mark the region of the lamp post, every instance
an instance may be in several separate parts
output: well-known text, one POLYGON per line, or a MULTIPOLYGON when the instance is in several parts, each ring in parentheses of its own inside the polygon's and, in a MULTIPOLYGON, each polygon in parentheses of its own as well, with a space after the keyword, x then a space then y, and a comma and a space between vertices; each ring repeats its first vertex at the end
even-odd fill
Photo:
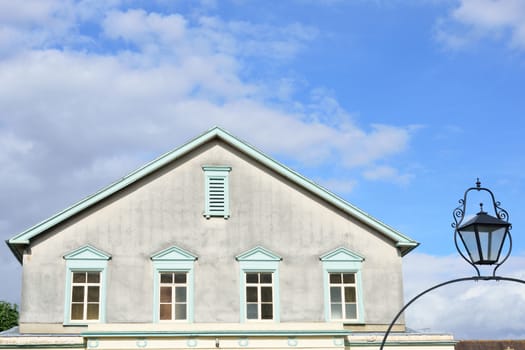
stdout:
POLYGON ((465 192, 463 199, 459 200, 460 205, 453 212, 454 221, 451 225, 454 229, 454 242, 459 255, 476 270, 477 276, 459 278, 440 283, 425 290, 414 297, 407 303, 403 307, 396 315, 385 332, 380 348, 382 350, 395 323, 406 309, 414 302, 427 293, 441 287, 451 284, 466 281, 493 280, 499 281, 501 280, 525 284, 525 280, 510 277, 496 276, 496 270, 509 258, 512 248, 512 240, 510 232, 511 227, 508 212, 500 206, 500 202, 496 201, 493 192, 482 186, 478 178, 475 187, 468 188, 465 192), (480 203, 480 211, 473 215, 466 215, 467 203, 467 198, 473 191, 487 193, 491 201, 490 207, 494 212, 494 216, 483 210, 483 203, 480 203), (491 275, 482 276, 478 266, 488 266, 494 265, 491 275), (508 240, 508 251, 502 256, 502 252, 508 240), (458 244, 458 236, 461 241, 466 254, 462 250, 458 244))

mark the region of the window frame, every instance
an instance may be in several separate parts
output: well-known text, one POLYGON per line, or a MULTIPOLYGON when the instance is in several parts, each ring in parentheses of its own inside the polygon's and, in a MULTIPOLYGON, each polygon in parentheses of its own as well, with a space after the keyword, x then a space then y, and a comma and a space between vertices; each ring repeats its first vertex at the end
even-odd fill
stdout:
POLYGON ((158 303, 159 309, 159 322, 186 322, 188 319, 188 273, 185 271, 160 271, 159 274, 160 279, 159 284, 159 299, 158 303), (162 305, 167 305, 165 304, 170 304, 170 309, 171 319, 162 319, 160 310, 162 305), (168 303, 162 301, 161 298, 162 293, 161 292, 162 288, 167 288, 165 287, 169 287, 171 291, 170 294, 170 302, 168 303), (177 294, 178 296, 177 288, 184 288, 185 299, 183 302, 177 301, 177 294), (178 313, 177 312, 177 305, 181 305, 181 304, 185 305, 184 318, 177 318, 178 313), (166 283, 162 282, 162 274, 172 274, 172 279, 170 283, 166 283), (177 281, 176 275, 184 275, 184 283, 178 282, 177 281))
POLYGON ((207 165, 202 167, 204 172, 205 188, 205 202, 204 215, 208 220, 212 217, 222 217, 226 219, 230 218, 229 191, 229 174, 232 168, 229 166, 217 166, 207 165), (223 205, 222 210, 212 209, 211 200, 211 189, 210 191, 211 183, 214 178, 218 178, 223 179, 224 183, 223 201, 223 205))
MULTIPOLYGON (((239 274, 240 299, 239 303, 240 307, 240 323, 253 322, 280 322, 280 309, 279 286, 279 263, 283 259, 281 257, 267 249, 260 246, 257 246, 235 257, 239 264, 239 274), (247 319, 246 273, 272 273, 272 288, 273 310, 273 319, 247 319)), ((260 318, 260 313, 257 318, 260 318)))
POLYGON ((362 265, 365 259, 361 256, 343 247, 340 247, 325 254, 320 257, 322 264, 323 272, 324 300, 325 320, 328 322, 342 322, 346 324, 365 324, 364 296, 362 289, 362 265), (357 317, 352 319, 347 318, 335 319, 331 318, 331 309, 330 278, 330 273, 353 273, 355 276, 356 310, 357 317))
POLYGON ((329 316, 331 321, 335 321, 358 320, 359 318, 359 307, 358 309, 359 300, 357 288, 357 272, 347 272, 349 271, 341 272, 328 272, 328 280, 329 296, 328 294, 329 302, 329 316), (346 312, 346 307, 347 302, 345 294, 345 289, 348 287, 353 288, 354 290, 356 300, 351 304, 355 304, 356 312, 356 318, 349 318, 346 312), (332 305, 334 303, 332 299, 332 288, 338 288, 340 292, 340 296, 341 300, 337 303, 341 305, 341 313, 343 317, 339 318, 334 318, 332 312, 333 312, 332 305), (344 274, 353 275, 354 283, 344 283, 344 274), (341 275, 341 283, 335 283, 331 282, 331 275, 341 275))
POLYGON ((153 323, 194 323, 194 268, 195 262, 199 257, 177 246, 172 246, 154 254, 150 258, 153 264, 153 323), (160 273, 186 273, 186 319, 177 320, 172 318, 171 320, 160 320, 160 273))
POLYGON ((70 321, 75 322, 87 322, 96 321, 100 318, 101 294, 100 296, 101 284, 101 275, 100 271, 72 271, 71 293, 71 300, 70 321), (82 305, 82 318, 78 319, 73 319, 73 310, 75 305, 82 305), (89 306, 97 303, 97 318, 89 319, 89 306), (96 302, 90 301, 90 289, 97 286, 98 290, 98 296, 96 302), (82 301, 75 301, 74 298, 75 292, 75 288, 82 288, 82 301), (75 282, 75 274, 80 274, 84 275, 85 279, 83 282, 75 282), (89 282, 89 275, 96 272, 98 281, 96 282, 89 282))
POLYGON ((77 249, 63 256, 66 263, 65 294, 64 317, 64 325, 84 325, 92 323, 106 323, 106 300, 107 270, 108 262, 111 258, 111 255, 96 248, 88 244, 77 249), (80 272, 100 272, 99 282, 100 286, 99 293, 99 317, 95 320, 87 320, 87 314, 83 315, 85 319, 79 320, 72 320, 72 308, 73 274, 80 272))
POLYGON ((246 320, 250 322, 255 321, 270 321, 274 320, 275 312, 275 290, 274 285, 275 277, 273 272, 259 271, 245 271, 244 277, 245 279, 245 291, 246 297, 248 294, 248 288, 257 288, 257 301, 255 302, 249 301, 247 296, 245 306, 246 320), (272 318, 263 318, 262 316, 263 312, 262 311, 263 305, 268 304, 268 302, 262 300, 262 288, 268 288, 269 286, 271 289, 271 298, 272 314, 272 318), (257 318, 248 318, 248 306, 253 304, 257 305, 257 318), (261 274, 269 274, 271 277, 271 282, 267 283, 261 282, 261 274), (248 274, 257 274, 258 282, 248 282, 248 274))

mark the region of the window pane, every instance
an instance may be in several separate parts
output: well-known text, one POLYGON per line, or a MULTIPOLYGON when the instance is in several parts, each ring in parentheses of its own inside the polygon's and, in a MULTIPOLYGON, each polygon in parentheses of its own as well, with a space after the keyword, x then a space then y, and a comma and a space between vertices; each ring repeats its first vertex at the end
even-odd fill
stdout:
POLYGON ((261 279, 261 283, 272 283, 272 273, 261 273, 260 275, 261 279))
POLYGON ((161 273, 160 275, 160 279, 161 283, 172 283, 173 279, 172 278, 172 273, 161 273))
MULTIPOLYGON (((465 244, 465 246, 467 246, 471 248, 473 247, 477 247, 477 240, 475 235, 474 232, 464 231, 463 230, 461 236, 465 244)), ((478 249, 469 249, 468 251, 473 261, 477 261, 481 258, 480 257, 478 253, 478 249)))
POLYGON ((344 274, 343 275, 343 282, 346 283, 355 283, 355 275, 353 273, 349 274, 350 273, 346 273, 344 274))
POLYGON ((342 319, 342 304, 336 303, 332 303, 331 306, 331 315, 332 319, 342 319))
POLYGON ((272 302, 272 287, 261 287, 261 301, 264 302, 272 302))
POLYGON ((176 287, 175 290, 175 301, 178 302, 186 302, 186 287, 176 287))
POLYGON ((355 287, 346 287, 344 288, 345 294, 345 302, 356 302, 356 296, 355 287))
POLYGON ((84 300, 84 287, 82 286, 74 286, 72 290, 72 302, 83 302, 84 300))
POLYGON ((98 272, 88 272, 87 275, 87 282, 90 283, 100 283, 100 273, 98 272))
POLYGON ((92 304, 88 304, 87 307, 87 320, 98 320, 99 316, 99 305, 98 303, 94 303, 92 304))
POLYGON ((357 317, 357 313, 356 304, 345 304, 345 307, 346 319, 356 319, 357 317))
POLYGON ((172 319, 171 314, 171 304, 161 304, 160 307, 160 320, 170 320, 172 319))
POLYGON ((330 296, 331 302, 341 302, 341 291, 340 287, 331 287, 330 290, 330 296))
POLYGON ((76 272, 74 273, 73 274, 73 283, 85 283, 86 281, 86 273, 84 272, 76 272))
POLYGON ((332 274, 334 273, 330 274, 330 283, 341 283, 341 274, 337 273, 338 274, 332 274))
POLYGON ((82 320, 83 318, 83 304, 72 304, 71 307, 71 320, 82 320))
POLYGON ((161 287, 160 290, 160 302, 163 303, 171 303, 172 301, 172 288, 170 287, 161 287))
POLYGON ((186 274, 184 273, 179 273, 175 274, 175 283, 186 283, 186 274))
POLYGON ((247 319, 258 319, 258 315, 257 304, 248 304, 247 307, 247 319))
POLYGON ((502 237, 506 231, 505 229, 499 229, 494 231, 491 233, 493 234, 489 234, 489 242, 491 242, 487 248, 487 258, 490 260, 496 260, 498 252, 499 247, 495 244, 494 243, 499 241, 504 237, 502 237))
POLYGON ((246 290, 247 293, 246 294, 247 302, 257 302, 258 300, 258 294, 257 287, 247 287, 246 290))
POLYGON ((261 319, 273 319, 273 305, 271 304, 262 304, 261 307, 261 319))
POLYGON ((256 273, 247 273, 246 276, 246 282, 249 283, 258 283, 258 274, 256 273))
POLYGON ((89 286, 88 289, 88 293, 87 298, 88 302, 98 302, 100 301, 99 296, 99 287, 97 286, 89 286))
POLYGON ((186 304, 176 304, 175 307, 175 319, 178 320, 185 320, 186 318, 186 304))

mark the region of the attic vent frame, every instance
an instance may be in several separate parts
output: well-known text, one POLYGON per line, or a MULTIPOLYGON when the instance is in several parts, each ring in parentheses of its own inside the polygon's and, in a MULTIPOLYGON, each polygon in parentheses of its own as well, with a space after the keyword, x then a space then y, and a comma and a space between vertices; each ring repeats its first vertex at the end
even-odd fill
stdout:
POLYGON ((232 168, 229 166, 214 166, 209 165, 201 167, 205 174, 205 205, 204 216, 208 219, 212 217, 223 217, 226 219, 230 217, 229 204, 229 174, 232 168))

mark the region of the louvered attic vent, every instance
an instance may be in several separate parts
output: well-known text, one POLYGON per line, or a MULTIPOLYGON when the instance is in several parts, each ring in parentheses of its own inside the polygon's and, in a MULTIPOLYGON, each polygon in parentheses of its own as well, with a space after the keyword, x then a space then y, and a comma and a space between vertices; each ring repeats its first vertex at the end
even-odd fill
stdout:
POLYGON ((204 215, 206 218, 215 217, 222 217, 227 218, 230 216, 229 207, 228 175, 231 170, 231 167, 225 166, 202 166, 205 174, 205 210, 204 215))

